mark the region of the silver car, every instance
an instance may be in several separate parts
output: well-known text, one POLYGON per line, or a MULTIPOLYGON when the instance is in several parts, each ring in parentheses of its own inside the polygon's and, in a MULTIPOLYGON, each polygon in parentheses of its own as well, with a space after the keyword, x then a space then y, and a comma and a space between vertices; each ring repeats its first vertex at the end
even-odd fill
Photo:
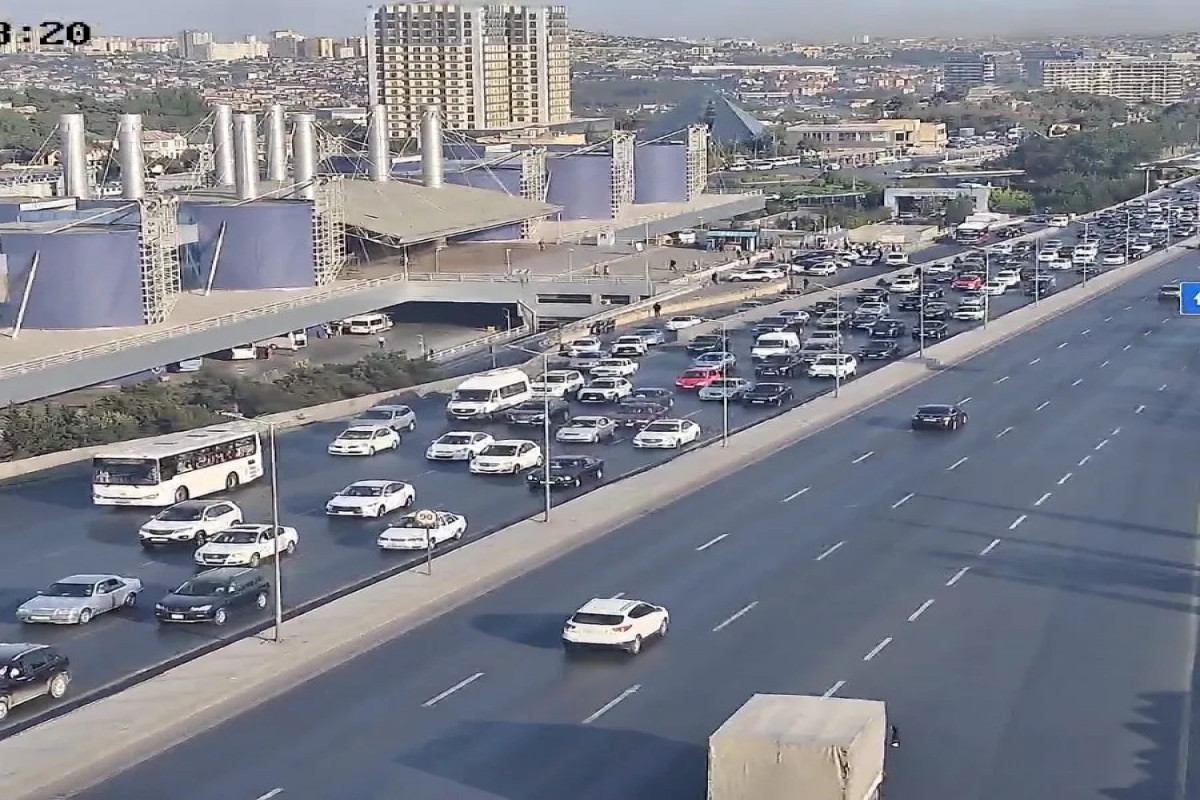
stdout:
POLYGON ((351 422, 351 426, 358 425, 386 425, 399 432, 410 432, 414 430, 417 424, 415 412, 408 405, 394 404, 384 404, 375 406, 364 411, 351 422))
POLYGON ((703 401, 720 400, 739 400, 751 387, 751 383, 747 380, 740 378, 725 378, 715 380, 700 389, 697 398, 703 401))
POLYGON ((55 582, 19 607, 16 613, 18 620, 24 623, 60 624, 64 625, 87 624, 96 616, 111 611, 134 606, 143 587, 140 579, 106 574, 82 574, 67 577, 55 582))

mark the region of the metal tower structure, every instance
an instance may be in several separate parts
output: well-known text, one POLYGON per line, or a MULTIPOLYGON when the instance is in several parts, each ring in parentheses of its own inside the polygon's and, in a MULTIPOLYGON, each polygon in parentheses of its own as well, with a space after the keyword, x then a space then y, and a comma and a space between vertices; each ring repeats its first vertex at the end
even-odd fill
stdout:
POLYGON ((327 286, 335 281, 347 262, 344 213, 345 205, 343 179, 336 176, 320 179, 316 185, 312 204, 313 224, 313 251, 314 281, 316 286, 327 286))
POLYGON ((619 131, 613 133, 611 142, 612 154, 611 210, 611 219, 619 219, 626 209, 633 204, 635 187, 634 176, 635 134, 625 131, 619 131))
POLYGON ((139 236, 143 305, 145 323, 151 325, 166 322, 181 292, 178 247, 178 201, 175 197, 160 195, 139 202, 140 231, 139 236))
POLYGON ((707 187, 708 179, 708 159, 710 143, 710 131, 705 125, 692 125, 687 128, 687 162, 686 166, 687 172, 686 182, 687 186, 686 198, 689 203, 703 193, 707 187))
MULTIPOLYGON (((547 185, 547 175, 546 152, 545 148, 534 148, 523 153, 521 162, 520 191, 521 197, 543 203, 546 201, 547 185)), ((520 235, 523 240, 533 240, 538 238, 538 232, 542 219, 537 219, 522 221, 520 235)))

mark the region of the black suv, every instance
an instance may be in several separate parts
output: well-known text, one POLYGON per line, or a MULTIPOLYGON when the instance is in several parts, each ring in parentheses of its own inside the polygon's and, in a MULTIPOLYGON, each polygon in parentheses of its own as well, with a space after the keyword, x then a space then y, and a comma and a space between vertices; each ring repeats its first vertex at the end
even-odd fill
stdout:
POLYGON ((897 309, 900 311, 919 311, 926 299, 922 297, 919 293, 913 293, 902 296, 897 303, 897 309))
POLYGON ((730 343, 729 339, 718 334, 702 334, 697 336, 687 343, 685 348, 688 353, 697 354, 712 352, 728 351, 730 348, 730 343))
POLYGON ((948 323, 941 321, 924 321, 915 326, 912 331, 911 335, 914 340, 940 340, 945 338, 950 335, 948 323))
POLYGON ((604 460, 595 457, 573 455, 552 457, 544 469, 533 469, 527 476, 526 483, 530 491, 544 491, 547 485, 547 471, 549 475, 549 485, 551 489, 560 488, 579 488, 585 483, 598 483, 603 480, 604 460))
POLYGON ((0 643, 0 722, 6 719, 11 710, 27 702, 47 696, 59 700, 66 694, 71 678, 68 658, 53 648, 40 644, 0 643))
POLYGON ((256 569, 237 567, 221 567, 202 572, 180 585, 161 599, 154 609, 159 623, 209 622, 224 626, 231 613, 253 608, 264 609, 269 605, 270 584, 256 569))
POLYGON ((902 320, 888 319, 876 321, 869 332, 872 339, 894 339, 902 337, 908 328, 902 320))
POLYGON ((778 383, 758 383, 741 396, 741 401, 747 405, 773 405, 780 407, 794 398, 794 390, 789 385, 778 383))
POLYGON ((755 374, 764 377, 794 377, 802 375, 806 368, 802 359, 794 355, 777 354, 768 356, 759 361, 755 365, 755 374))
POLYGON ((556 397, 526 401, 511 409, 504 416, 505 422, 512 425, 523 426, 537 426, 544 425, 547 409, 551 423, 563 423, 569 418, 571 411, 569 403, 564 399, 556 397))
POLYGON ((875 339, 869 341, 858 350, 857 354, 858 360, 890 360, 896 358, 900 353, 899 343, 890 339, 875 339))

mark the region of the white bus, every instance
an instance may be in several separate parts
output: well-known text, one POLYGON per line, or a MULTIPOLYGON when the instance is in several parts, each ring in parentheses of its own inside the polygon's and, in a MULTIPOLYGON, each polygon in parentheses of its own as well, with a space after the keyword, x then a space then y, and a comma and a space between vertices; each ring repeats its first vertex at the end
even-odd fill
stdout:
POLYGON ((233 489, 262 477, 264 473, 264 458, 258 428, 248 423, 230 423, 120 444, 96 454, 93 458, 92 496, 94 504, 103 506, 166 507, 182 501, 233 489))

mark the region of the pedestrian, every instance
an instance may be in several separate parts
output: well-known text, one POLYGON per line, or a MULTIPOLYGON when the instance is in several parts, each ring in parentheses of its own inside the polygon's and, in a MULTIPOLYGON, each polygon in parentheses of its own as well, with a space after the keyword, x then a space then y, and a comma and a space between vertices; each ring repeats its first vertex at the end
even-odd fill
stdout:
POLYGON ((677 262, 674 258, 669 261, 669 268, 670 272, 674 273, 679 271, 678 270, 677 262))
POLYGON ((720 283, 719 275, 715 272, 713 272, 711 277, 713 285, 716 285, 720 283))
POLYGON ((385 336, 381 335, 377 338, 378 349, 382 351, 386 348, 387 341, 385 336))
POLYGON ((804 278, 802 282, 802 290, 806 293, 809 289, 810 281, 808 278, 804 278))
POLYGON ((661 303, 656 302, 652 308, 653 314, 656 319, 661 317, 662 308, 661 303))
POLYGON ((900 742, 898 726, 892 725, 889 731, 889 746, 895 748, 899 747, 900 742))
POLYGON ((544 252, 545 250, 545 242, 543 241, 539 241, 538 244, 539 250, 544 252))

